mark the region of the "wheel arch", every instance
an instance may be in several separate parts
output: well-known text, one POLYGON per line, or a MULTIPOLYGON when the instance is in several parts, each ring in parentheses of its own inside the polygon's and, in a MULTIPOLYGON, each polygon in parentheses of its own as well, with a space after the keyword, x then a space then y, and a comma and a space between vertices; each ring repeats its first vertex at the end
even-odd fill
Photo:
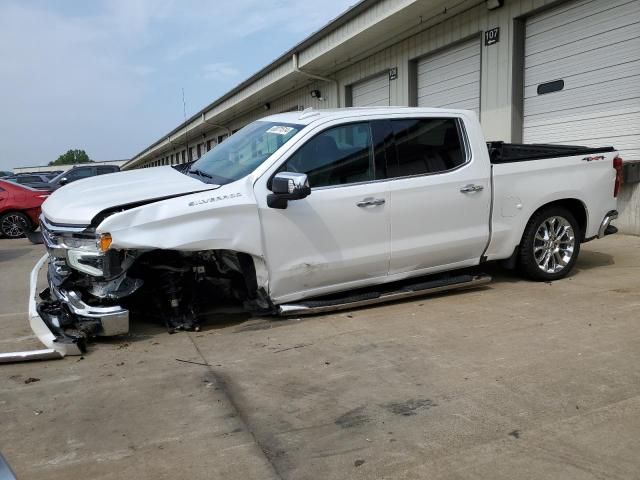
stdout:
POLYGON ((574 198, 566 198, 564 199, 556 200, 546 203, 535 210, 530 216, 526 223, 520 236, 520 243, 522 242, 522 238, 526 229, 526 227, 534 216, 544 209, 556 207, 561 207, 567 209, 574 217, 578 223, 581 231, 581 236, 580 241, 583 242, 584 240, 588 225, 588 213, 586 205, 581 200, 574 198))
POLYGON ((585 238, 585 234, 588 224, 588 213, 587 208, 583 201, 575 198, 564 198, 550 201, 540 206, 530 214, 528 219, 522 226, 521 230, 516 238, 518 243, 514 246, 510 256, 499 261, 505 268, 512 269, 516 267, 517 261, 523 238, 525 234, 527 227, 533 218, 541 211, 548 208, 559 207, 567 209, 574 217, 578 223, 581 231, 580 243, 584 242, 585 238))

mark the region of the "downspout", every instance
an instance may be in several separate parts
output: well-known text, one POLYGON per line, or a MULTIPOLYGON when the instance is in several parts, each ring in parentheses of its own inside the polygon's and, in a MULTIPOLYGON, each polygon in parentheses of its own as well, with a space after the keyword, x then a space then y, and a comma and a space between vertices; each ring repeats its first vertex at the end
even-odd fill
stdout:
POLYGON ((228 127, 224 125, 211 123, 209 122, 205 119, 205 114, 203 111, 201 118, 203 123, 214 127, 221 128, 227 131, 228 136, 229 138, 232 134, 231 129, 228 127))
POLYGON ((331 78, 309 73, 301 70, 298 63, 298 53, 294 52, 292 56, 293 68, 294 72, 296 72, 306 76, 310 78, 316 79, 327 82, 335 84, 336 101, 336 105, 339 109, 340 105, 340 92, 339 85, 337 80, 331 78))

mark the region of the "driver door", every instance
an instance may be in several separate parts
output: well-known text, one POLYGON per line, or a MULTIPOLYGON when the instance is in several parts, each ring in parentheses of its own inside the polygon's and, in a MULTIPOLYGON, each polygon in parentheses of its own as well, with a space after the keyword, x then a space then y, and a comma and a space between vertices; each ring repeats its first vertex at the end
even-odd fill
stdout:
POLYGON ((307 174, 312 193, 304 199, 289 201, 286 209, 274 209, 267 206, 268 183, 263 189, 255 188, 259 205, 265 252, 268 259, 270 294, 275 303, 279 303, 343 290, 372 283, 387 275, 390 253, 390 237, 388 207, 388 195, 385 182, 376 182, 370 123, 365 121, 331 127, 315 135, 289 156, 278 168, 278 172, 295 172, 307 174))

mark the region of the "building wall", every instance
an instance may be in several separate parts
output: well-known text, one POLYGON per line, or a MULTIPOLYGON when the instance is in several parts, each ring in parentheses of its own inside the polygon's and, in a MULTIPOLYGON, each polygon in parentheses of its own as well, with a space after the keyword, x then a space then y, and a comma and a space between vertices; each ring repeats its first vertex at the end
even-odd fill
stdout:
MULTIPOLYGON (((227 126, 233 130, 263 116, 297 107, 332 108, 348 104, 349 86, 393 68, 397 69, 397 78, 390 82, 390 105, 411 106, 415 104, 414 66, 417 59, 466 40, 474 38, 483 43, 483 32, 496 27, 500 27, 500 41, 493 45, 481 47, 480 120, 487 140, 522 141, 522 86, 524 43, 524 19, 535 12, 564 3, 570 0, 506 0, 503 7, 488 11, 485 1, 465 0, 456 4, 459 13, 409 35, 402 29, 398 29, 398 41, 375 51, 375 46, 349 53, 350 58, 337 59, 336 65, 349 64, 328 74, 338 82, 339 103, 334 84, 321 81, 300 82, 288 92, 276 98, 264 97, 271 107, 268 111, 260 108, 237 115, 227 126), (310 97, 309 92, 315 89, 321 90, 324 102, 310 97), (362 58, 353 64, 351 58, 362 58)), ((369 28, 385 14, 389 15, 415 2, 408 0, 383 0, 356 18, 298 54, 301 67, 359 31, 369 28)), ((640 192, 635 185, 624 186, 620 198, 621 217, 617 223, 626 232, 640 234, 640 192)), ((257 93, 291 73, 291 65, 282 63, 239 95, 244 98, 257 93)), ((187 139, 189 148, 225 133, 225 129, 214 128, 205 135, 187 139)), ((151 159, 151 164, 162 164, 163 158, 175 149, 184 149, 184 143, 176 145, 174 141, 171 148, 151 159)), ((235 100, 229 99, 206 114, 211 117, 234 106, 235 100)))
MULTIPOLYGON (((509 141, 518 140, 521 133, 519 129, 514 133, 512 116, 520 114, 514 111, 513 97, 513 47, 514 19, 549 4, 558 3, 551 0, 507 0, 502 8, 490 12, 483 2, 468 2, 472 6, 461 13, 381 50, 352 65, 335 72, 333 76, 337 79, 340 93, 340 106, 346 105, 348 88, 353 83, 397 67, 397 79, 390 83, 390 101, 392 105, 409 106, 415 104, 411 94, 411 65, 412 61, 458 42, 475 37, 481 43, 483 31, 500 26, 500 43, 482 48, 481 102, 481 121, 487 138, 509 141)), ((320 81, 310 81, 291 92, 274 99, 264 98, 271 106, 270 110, 257 109, 234 118, 228 125, 232 131, 256 119, 296 107, 333 108, 337 107, 335 88, 332 84, 320 81), (325 100, 321 101, 311 98, 309 91, 319 88, 325 100)), ((390 13, 411 2, 387 0, 377 5, 357 22, 344 26, 300 55, 301 61, 319 54, 330 46, 352 34, 354 29, 367 28, 383 12, 390 13)), ((284 63, 245 91, 243 97, 259 92, 261 88, 283 77, 290 66, 284 63)), ((154 157, 148 164, 157 165, 168 164, 167 156, 185 148, 184 137, 178 136, 169 149, 154 157)), ((214 128, 204 136, 187 137, 188 149, 227 132, 223 128, 214 128)), ((211 117, 234 105, 229 99, 210 112, 211 117)))

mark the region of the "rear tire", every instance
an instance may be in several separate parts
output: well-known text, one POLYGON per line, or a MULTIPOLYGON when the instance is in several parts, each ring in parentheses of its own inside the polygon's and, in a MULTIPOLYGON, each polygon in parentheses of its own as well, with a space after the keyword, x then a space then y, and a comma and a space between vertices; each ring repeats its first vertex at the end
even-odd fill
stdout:
POLYGON ((578 258, 582 233, 579 225, 572 213, 563 207, 546 207, 535 213, 526 226, 520 246, 519 257, 519 263, 520 271, 527 277, 536 281, 552 281, 566 277, 572 270, 578 258))
POLYGON ((0 216, 0 231, 6 238, 20 238, 26 236, 26 233, 32 230, 33 228, 32 224, 28 216, 20 212, 9 212, 0 216))

